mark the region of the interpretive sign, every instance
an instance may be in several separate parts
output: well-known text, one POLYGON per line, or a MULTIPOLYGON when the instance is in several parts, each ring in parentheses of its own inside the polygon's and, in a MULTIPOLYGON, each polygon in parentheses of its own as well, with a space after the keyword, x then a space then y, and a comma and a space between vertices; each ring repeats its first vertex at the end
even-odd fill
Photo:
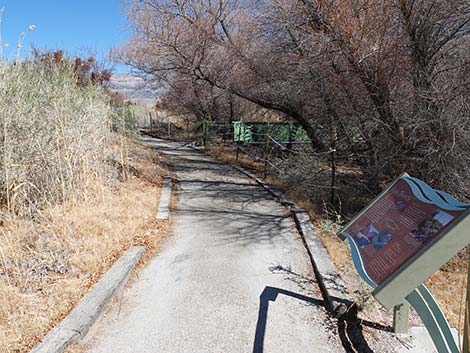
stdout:
POLYGON ((340 234, 349 240, 353 260, 356 268, 361 277, 374 288, 373 295, 385 308, 389 309, 406 301, 415 308, 428 330, 439 353, 458 353, 459 349, 447 320, 430 292, 422 283, 455 254, 470 243, 470 203, 460 202, 447 193, 432 188, 422 181, 404 174, 393 183, 367 207, 342 229, 340 234))
POLYGON ((399 179, 370 206, 342 231, 343 234, 353 239, 359 250, 365 272, 371 281, 376 285, 380 285, 403 264, 414 255, 444 234, 447 228, 464 214, 465 208, 448 204, 443 196, 435 195, 440 198, 433 202, 428 195, 423 199, 426 194, 419 183, 414 178, 403 177, 399 179))

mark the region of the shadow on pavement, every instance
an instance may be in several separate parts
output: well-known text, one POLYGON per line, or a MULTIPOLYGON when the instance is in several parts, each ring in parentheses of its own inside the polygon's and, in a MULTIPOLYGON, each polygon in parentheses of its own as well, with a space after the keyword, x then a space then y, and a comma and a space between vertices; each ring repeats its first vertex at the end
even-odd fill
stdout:
POLYGON ((264 353, 264 338, 265 334, 268 315, 269 303, 270 301, 275 302, 279 294, 295 298, 308 303, 316 305, 323 306, 324 304, 322 300, 319 300, 296 293, 286 290, 278 288, 270 287, 266 287, 263 291, 260 296, 260 303, 257 322, 254 342, 253 347, 253 353, 264 353))
MULTIPOLYGON (((360 319, 357 316, 357 307, 353 306, 348 313, 336 319, 331 316, 332 321, 337 319, 336 330, 332 327, 332 331, 336 331, 339 337, 345 352, 350 353, 360 352, 361 353, 373 353, 363 335, 362 326, 367 326, 379 330, 390 332, 392 328, 360 319)), ((269 308, 269 302, 275 302, 278 296, 282 295, 294 298, 304 302, 310 305, 325 307, 325 301, 313 298, 297 293, 283 289, 266 286, 260 296, 259 310, 253 347, 253 353, 264 353, 264 340, 269 308)))
MULTIPOLYGON (((179 188, 178 195, 185 195, 187 200, 200 199, 197 209, 190 204, 180 204, 175 214, 191 217, 193 226, 197 228, 198 222, 210 222, 213 226, 214 246, 232 244, 244 246, 267 242, 292 235, 291 229, 296 226, 290 220, 290 211, 266 204, 273 200, 272 196, 256 184, 239 177, 232 179, 233 171, 231 166, 213 160, 199 152, 182 145, 178 147, 185 150, 176 154, 174 147, 160 146, 157 149, 167 154, 173 162, 174 170, 179 176, 179 188), (193 171, 203 172, 203 177, 193 178, 189 175, 193 171), (226 200, 230 200, 230 206, 226 206, 226 200)), ((382 331, 391 331, 390 327, 359 319, 357 315, 357 307, 348 302, 350 309, 346 314, 338 318, 326 309, 325 301, 284 289, 266 286, 259 298, 259 310, 253 346, 253 353, 263 353, 269 307, 269 302, 275 302, 279 295, 290 297, 302 302, 306 305, 312 305, 323 308, 329 315, 325 325, 333 335, 338 335, 345 352, 373 353, 364 337, 362 329, 364 325, 382 331)), ((307 290, 315 281, 281 266, 275 266, 269 269, 273 272, 282 272, 299 285, 302 290, 307 290)), ((319 351, 329 351, 326 347, 319 351)))

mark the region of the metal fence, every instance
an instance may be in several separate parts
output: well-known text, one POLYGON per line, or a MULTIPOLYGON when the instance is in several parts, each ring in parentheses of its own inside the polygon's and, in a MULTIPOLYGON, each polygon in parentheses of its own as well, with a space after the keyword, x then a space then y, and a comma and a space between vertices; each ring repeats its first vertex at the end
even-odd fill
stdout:
MULTIPOLYGON (((331 189, 331 203, 334 207, 336 200, 336 161, 338 157, 336 147, 343 141, 338 141, 336 131, 331 132, 327 150, 320 152, 314 151, 305 131, 291 123, 246 123, 236 122, 232 124, 225 124, 206 121, 191 125, 183 129, 168 121, 164 123, 154 123, 151 129, 145 129, 153 135, 164 138, 190 142, 205 148, 218 147, 231 147, 235 153, 235 159, 237 163, 244 156, 258 163, 262 167, 259 171, 266 177, 270 174, 282 174, 282 170, 278 167, 280 161, 300 155, 309 156, 317 160, 323 160, 331 166, 331 185, 327 186, 331 189)), ((340 158, 347 158, 346 154, 340 158)))

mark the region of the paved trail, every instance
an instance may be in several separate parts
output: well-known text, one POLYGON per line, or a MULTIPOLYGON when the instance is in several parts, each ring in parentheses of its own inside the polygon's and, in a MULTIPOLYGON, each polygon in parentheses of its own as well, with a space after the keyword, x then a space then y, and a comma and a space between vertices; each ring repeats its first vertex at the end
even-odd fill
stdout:
POLYGON ((173 213, 172 237, 168 240, 159 254, 139 275, 138 279, 123 293, 124 301, 99 321, 87 337, 85 344, 89 353, 148 353, 164 352, 179 353, 314 352, 344 352, 339 339, 331 330, 330 326, 335 325, 326 315, 319 290, 315 283, 308 257, 294 223, 285 208, 280 205, 262 188, 229 166, 218 163, 198 152, 179 144, 157 140, 157 148, 169 156, 179 181, 176 208, 173 213))

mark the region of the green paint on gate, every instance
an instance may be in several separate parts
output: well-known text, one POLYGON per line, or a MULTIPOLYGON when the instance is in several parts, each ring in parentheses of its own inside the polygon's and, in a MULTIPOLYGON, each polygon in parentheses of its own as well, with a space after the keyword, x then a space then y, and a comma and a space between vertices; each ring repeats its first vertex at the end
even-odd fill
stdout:
POLYGON ((282 143, 297 142, 307 143, 310 141, 304 129, 292 123, 287 123, 281 122, 277 123, 273 122, 247 122, 237 121, 233 123, 234 131, 234 142, 253 143, 262 142, 266 142, 266 135, 268 135, 277 141, 282 143))

